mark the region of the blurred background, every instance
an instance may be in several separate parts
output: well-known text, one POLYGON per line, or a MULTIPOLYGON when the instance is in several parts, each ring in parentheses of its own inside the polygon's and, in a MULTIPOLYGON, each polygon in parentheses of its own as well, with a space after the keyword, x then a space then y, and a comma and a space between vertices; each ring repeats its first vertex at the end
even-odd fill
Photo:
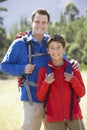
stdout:
POLYGON ((11 0, 0 0, 0 61, 1 61, 7 50, 12 41, 15 39, 16 34, 22 31, 29 31, 31 28, 31 22, 30 20, 32 12, 38 8, 43 8, 48 10, 51 16, 51 19, 49 27, 47 31, 50 34, 54 33, 63 34, 66 40, 67 44, 67 53, 68 59, 72 59, 71 58, 75 59, 79 61, 81 65, 81 69, 86 69, 87 67, 87 54, 86 56, 87 48, 87 0, 79 0, 81 1, 75 0, 51 0, 43 0, 45 1, 37 0, 32 0, 31 2, 28 0, 22 0, 24 1, 18 0, 13 1, 11 0))
MULTIPOLYGON (((38 8, 43 8, 48 10, 50 14, 51 18, 51 19, 48 30, 47 30, 49 34, 56 33, 64 36, 65 39, 67 44, 67 51, 66 51, 68 59, 73 59, 71 58, 78 60, 81 66, 81 73, 86 87, 87 85, 87 0, 42 0, 14 0, 0 0, 0 62, 1 62, 8 48, 12 42, 15 38, 16 34, 23 31, 29 31, 31 28, 31 22, 30 20, 32 12, 38 8)), ((20 103, 19 98, 20 92, 19 94, 17 83, 17 79, 3 74, 0 71, 0 125, 0 130, 19 130, 20 128, 21 116, 22 110, 21 101, 20 103)), ((80 104, 81 104, 82 111, 84 119, 84 121, 86 129, 87 129, 87 101, 87 93, 81 100, 80 104)), ((43 125, 41 129, 42 130, 43 130, 43 125)))

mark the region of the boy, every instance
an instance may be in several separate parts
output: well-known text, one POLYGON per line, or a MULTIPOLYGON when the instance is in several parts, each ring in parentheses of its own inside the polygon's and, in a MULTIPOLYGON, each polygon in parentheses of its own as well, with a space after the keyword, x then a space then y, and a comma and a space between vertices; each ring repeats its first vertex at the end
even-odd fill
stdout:
POLYGON ((65 72, 67 68, 69 71, 71 65, 67 60, 63 59, 63 53, 65 53, 65 51, 66 47, 64 38, 62 36, 55 34, 57 35, 52 35, 48 40, 46 45, 49 56, 50 54, 51 59, 48 63, 48 67, 51 68, 52 72, 47 75, 46 74, 47 70, 47 66, 42 67, 39 72, 38 81, 37 96, 39 100, 43 102, 43 101, 47 100, 47 101, 45 105, 46 113, 46 118, 47 122, 48 130, 63 130, 67 129, 72 130, 85 130, 82 120, 82 116, 81 111, 78 100, 78 97, 81 97, 85 95, 85 88, 80 72, 75 70, 76 69, 72 68, 71 73, 65 72), (49 94, 47 99, 46 98, 48 92, 49 90, 49 94), (71 94, 72 96, 74 98, 71 98, 71 94), (71 106, 72 104, 72 108, 70 108, 71 106), (72 101, 73 99, 73 103, 72 101), (72 113, 71 111, 72 109, 72 113))

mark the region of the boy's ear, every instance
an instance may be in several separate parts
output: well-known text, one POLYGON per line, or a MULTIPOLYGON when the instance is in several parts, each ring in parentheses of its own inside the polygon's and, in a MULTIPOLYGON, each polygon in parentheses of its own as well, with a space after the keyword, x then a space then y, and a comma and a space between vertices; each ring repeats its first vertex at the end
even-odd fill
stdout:
POLYGON ((66 52, 66 45, 64 48, 64 52, 66 52))

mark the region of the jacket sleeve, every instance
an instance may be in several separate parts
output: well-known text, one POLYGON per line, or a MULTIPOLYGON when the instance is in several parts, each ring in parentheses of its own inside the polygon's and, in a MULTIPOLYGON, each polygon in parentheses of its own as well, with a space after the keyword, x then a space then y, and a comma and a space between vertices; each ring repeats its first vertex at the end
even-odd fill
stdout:
POLYGON ((19 44, 14 41, 10 46, 4 58, 0 64, 0 71, 6 74, 14 76, 22 76, 20 75, 24 74, 24 72, 25 64, 20 63, 19 61, 20 59, 19 60, 20 55, 19 52, 19 48, 21 51, 20 46, 17 45, 19 44))
POLYGON ((50 85, 46 82, 45 81, 46 72, 45 67, 43 67, 39 70, 38 77, 38 81, 37 94, 36 92, 38 100, 43 101, 45 101, 47 92, 48 92, 49 86, 50 85))
POLYGON ((83 81, 80 71, 78 71, 74 70, 74 76, 73 77, 70 81, 70 82, 72 86, 72 87, 77 95, 77 96, 81 97, 85 95, 86 91, 85 86, 83 82, 83 81))

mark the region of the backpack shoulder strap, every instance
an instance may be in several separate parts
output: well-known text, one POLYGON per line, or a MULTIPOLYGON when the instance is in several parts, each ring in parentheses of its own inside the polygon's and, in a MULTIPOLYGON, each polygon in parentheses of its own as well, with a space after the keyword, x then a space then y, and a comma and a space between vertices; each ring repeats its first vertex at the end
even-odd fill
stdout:
POLYGON ((34 53, 33 44, 31 41, 28 41, 24 38, 23 38, 26 44, 27 48, 27 53, 28 61, 31 65, 33 59, 32 54, 34 53))
MULTIPOLYGON (((33 45, 31 41, 27 41, 27 34, 29 33, 25 32, 20 32, 20 33, 16 35, 16 39, 21 38, 23 39, 27 47, 27 51, 28 63, 30 63, 31 65, 32 61, 32 57, 31 56, 33 52, 33 45)), ((28 96, 29 102, 32 106, 33 102, 32 97, 30 89, 28 82, 28 75, 27 74, 23 76, 22 75, 21 79, 23 82, 23 83, 25 86, 26 91, 28 96)), ((18 80, 19 82, 19 79, 18 80)))
POLYGON ((68 64, 69 65, 65 68, 65 72, 70 73, 71 75, 72 71, 72 65, 69 61, 68 64))
MULTIPOLYGON (((70 109, 70 120, 72 120, 72 114, 73 110, 74 98, 74 91, 70 83, 71 92, 71 96, 70 109)), ((65 72, 70 73, 71 75, 72 71, 72 65, 69 61, 68 63, 69 65, 65 68, 65 72)))
POLYGON ((52 72, 52 68, 50 66, 46 65, 46 71, 47 75, 52 72))

